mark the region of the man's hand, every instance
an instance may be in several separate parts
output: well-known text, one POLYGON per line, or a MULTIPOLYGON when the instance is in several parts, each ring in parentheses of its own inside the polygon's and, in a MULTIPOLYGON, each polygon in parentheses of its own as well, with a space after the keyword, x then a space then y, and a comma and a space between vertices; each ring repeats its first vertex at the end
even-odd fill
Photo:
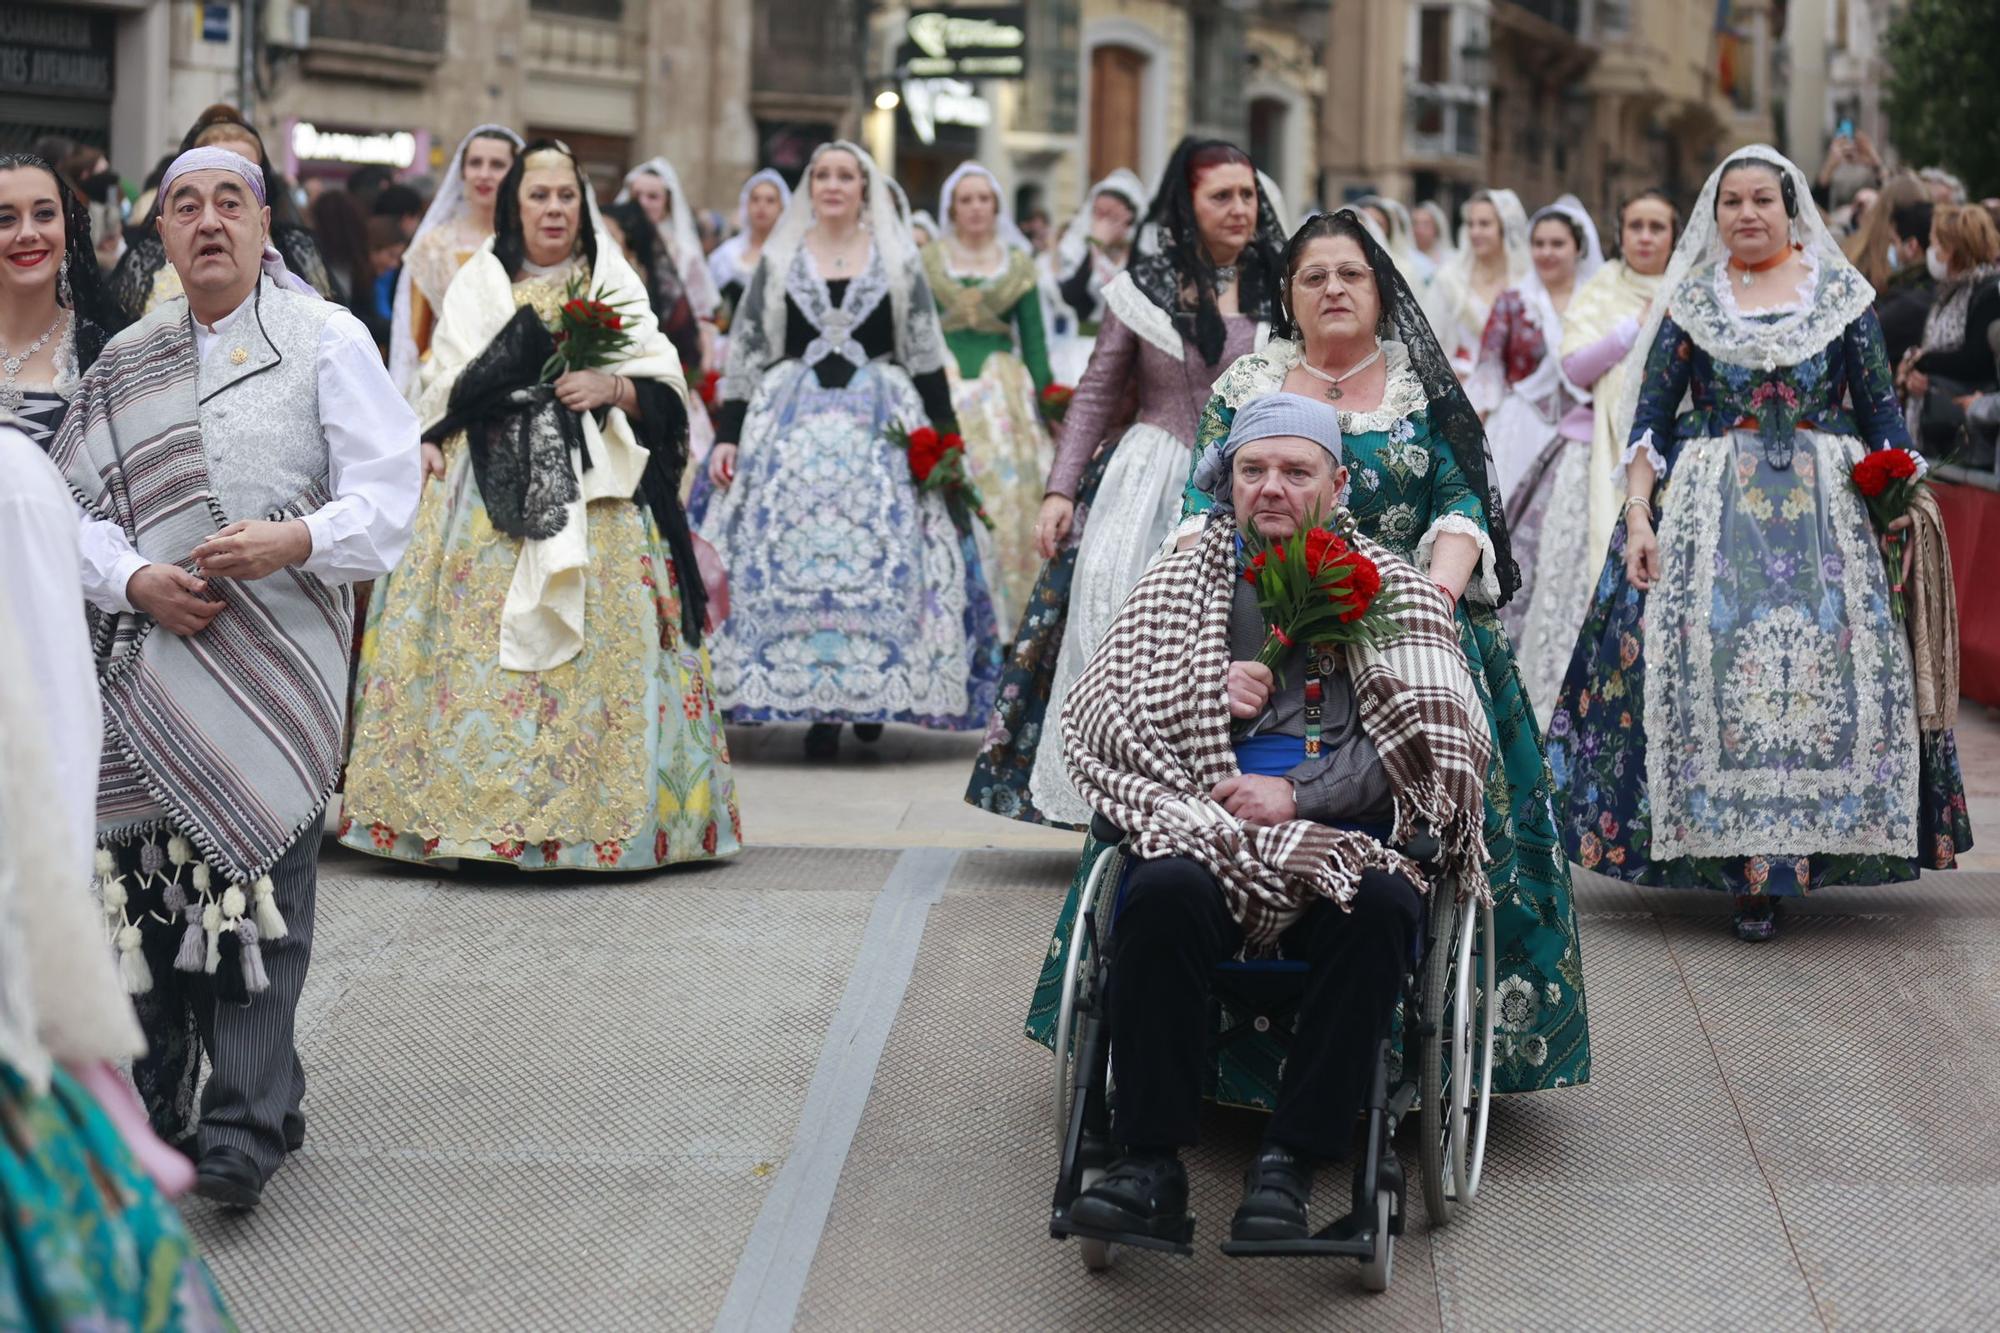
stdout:
POLYGON ((206 596, 207 583, 176 566, 155 563, 146 565, 131 576, 125 591, 127 599, 141 612, 149 616, 170 632, 183 637, 191 636, 203 630, 225 604, 206 596))
POLYGON ((301 519, 279 521, 252 520, 233 522, 191 552, 203 577, 223 577, 246 581, 261 579, 283 568, 301 563, 313 553, 311 533, 301 519))
POLYGON ((1236 817, 1254 825, 1273 826, 1292 820, 1298 815, 1291 782, 1286 777, 1239 775, 1217 784, 1210 796, 1236 817))
POLYGON ((1231 715, 1238 720, 1248 720, 1259 716, 1268 704, 1275 682, 1271 669, 1255 661, 1237 661, 1230 664, 1225 682, 1231 715))

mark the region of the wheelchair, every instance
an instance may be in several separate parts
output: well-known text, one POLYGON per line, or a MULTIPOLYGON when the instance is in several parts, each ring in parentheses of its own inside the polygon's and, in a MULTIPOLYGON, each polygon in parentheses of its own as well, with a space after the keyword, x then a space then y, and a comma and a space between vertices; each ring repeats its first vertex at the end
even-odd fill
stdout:
MULTIPOLYGON (((1392 1279, 1395 1237, 1403 1233, 1406 1174, 1391 1140, 1413 1108, 1420 1114, 1415 1156, 1431 1226, 1443 1226, 1478 1193, 1483 1168, 1494 1050, 1496 965, 1492 908, 1473 899, 1462 903, 1434 892, 1424 895, 1424 915, 1404 977, 1401 1015, 1402 1059, 1397 1061, 1395 1034, 1380 1044, 1365 1116, 1365 1149, 1356 1169, 1352 1212, 1305 1239, 1263 1242, 1224 1241, 1222 1251, 1233 1257, 1339 1256, 1360 1260, 1362 1285, 1368 1291, 1385 1291, 1392 1279)), ((1052 1239, 1078 1239, 1085 1269, 1103 1271, 1119 1244, 1191 1255, 1194 1219, 1177 1240, 1093 1234, 1070 1221, 1070 1205, 1101 1176, 1116 1154, 1110 1131, 1109 1043, 1110 946, 1130 862, 1122 832, 1100 816, 1091 825, 1092 838, 1106 845, 1082 887, 1068 945, 1055 1034, 1055 1114, 1061 1158, 1049 1225, 1052 1239)), ((1275 1038, 1281 1048, 1289 1039, 1308 966, 1304 962, 1275 959, 1225 962, 1213 979, 1210 1055, 1249 1033, 1275 1038)), ((1441 883, 1438 842, 1426 833, 1400 846, 1433 885, 1441 883)))

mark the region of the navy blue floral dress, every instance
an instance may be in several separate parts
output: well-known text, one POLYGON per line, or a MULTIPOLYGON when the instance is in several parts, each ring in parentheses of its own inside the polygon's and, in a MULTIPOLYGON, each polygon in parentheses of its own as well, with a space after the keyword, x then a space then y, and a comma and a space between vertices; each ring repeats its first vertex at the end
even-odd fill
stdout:
POLYGON ((1825 886, 1912 881, 1922 868, 1947 869, 1972 841, 1953 735, 1918 729, 1906 629, 1891 617, 1877 535, 1848 475, 1869 449, 1909 444, 1876 316, 1865 308, 1818 351, 1790 365, 1762 368, 1712 356, 1686 325, 1712 330, 1727 318, 1752 342, 1787 314, 1736 314, 1722 278, 1700 270, 1685 283, 1651 345, 1630 442, 1654 451, 1662 573, 1649 596, 1626 580, 1624 522, 1618 524, 1546 738, 1565 850, 1580 866, 1632 882, 1787 897, 1825 886))

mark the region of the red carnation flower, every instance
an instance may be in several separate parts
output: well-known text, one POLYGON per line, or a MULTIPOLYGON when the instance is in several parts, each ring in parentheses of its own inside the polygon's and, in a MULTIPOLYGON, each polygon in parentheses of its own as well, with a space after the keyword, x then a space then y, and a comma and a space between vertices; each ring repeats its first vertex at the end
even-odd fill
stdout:
POLYGON ((606 326, 611 329, 616 330, 622 329, 623 325, 622 316, 613 314, 606 321, 606 326))
POLYGON ((1853 479, 1856 486, 1866 498, 1877 498, 1885 491, 1891 479, 1889 470, 1878 454, 1872 454, 1861 460, 1854 468, 1853 479))
POLYGON ((1310 574, 1316 576, 1329 565, 1339 560, 1349 552, 1345 541, 1334 533, 1322 528, 1314 528, 1306 534, 1304 544, 1307 569, 1310 574))
POLYGON ((920 447, 936 447, 939 443, 939 436, 937 431, 929 426, 923 426, 909 432, 908 441, 913 452, 920 447))
POLYGON ((1889 476, 1895 479, 1905 479, 1915 476, 1917 471, 1916 461, 1907 450, 1897 450, 1878 451, 1878 456, 1883 458, 1884 466, 1889 476))

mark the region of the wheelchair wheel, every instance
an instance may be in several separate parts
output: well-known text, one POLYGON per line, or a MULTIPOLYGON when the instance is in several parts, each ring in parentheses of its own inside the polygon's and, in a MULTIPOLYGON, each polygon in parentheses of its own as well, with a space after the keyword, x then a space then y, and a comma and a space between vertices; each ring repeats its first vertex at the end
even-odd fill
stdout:
POLYGON ((1464 1006, 1457 1003, 1466 971, 1465 948, 1469 945, 1472 911, 1440 891, 1434 896, 1430 918, 1430 937, 1422 974, 1422 1050, 1405 1054, 1420 1060, 1419 1166, 1428 1219, 1433 1227, 1448 1224, 1464 1194, 1466 1100, 1461 1086, 1468 1065, 1457 1057, 1456 1029, 1464 1006))
POLYGON ((1454 1022, 1454 1066, 1473 1072, 1477 1078, 1459 1078, 1458 1094, 1464 1131, 1458 1194, 1461 1201, 1470 1201, 1477 1193, 1482 1175, 1490 1106, 1497 1015, 1495 1007, 1497 956, 1493 907, 1479 903, 1477 913, 1470 913, 1459 972, 1455 1013, 1462 1018, 1454 1022))
POLYGON ((1361 1277, 1363 1288, 1371 1292, 1382 1292, 1388 1290, 1393 1274, 1394 1250, 1395 1238, 1391 1230, 1393 1201, 1390 1191, 1378 1189, 1375 1196, 1375 1234, 1373 1255, 1362 1264, 1361 1277))
POLYGON ((1095 1005, 1096 959, 1085 959, 1086 947, 1090 941, 1090 918, 1101 897, 1108 902, 1105 885, 1115 886, 1124 858, 1115 847, 1100 855, 1083 885, 1069 936, 1054 1041, 1056 1095, 1055 1102, 1055 1124, 1059 1152, 1068 1146, 1075 1077, 1076 1029, 1080 1013, 1095 1005))

